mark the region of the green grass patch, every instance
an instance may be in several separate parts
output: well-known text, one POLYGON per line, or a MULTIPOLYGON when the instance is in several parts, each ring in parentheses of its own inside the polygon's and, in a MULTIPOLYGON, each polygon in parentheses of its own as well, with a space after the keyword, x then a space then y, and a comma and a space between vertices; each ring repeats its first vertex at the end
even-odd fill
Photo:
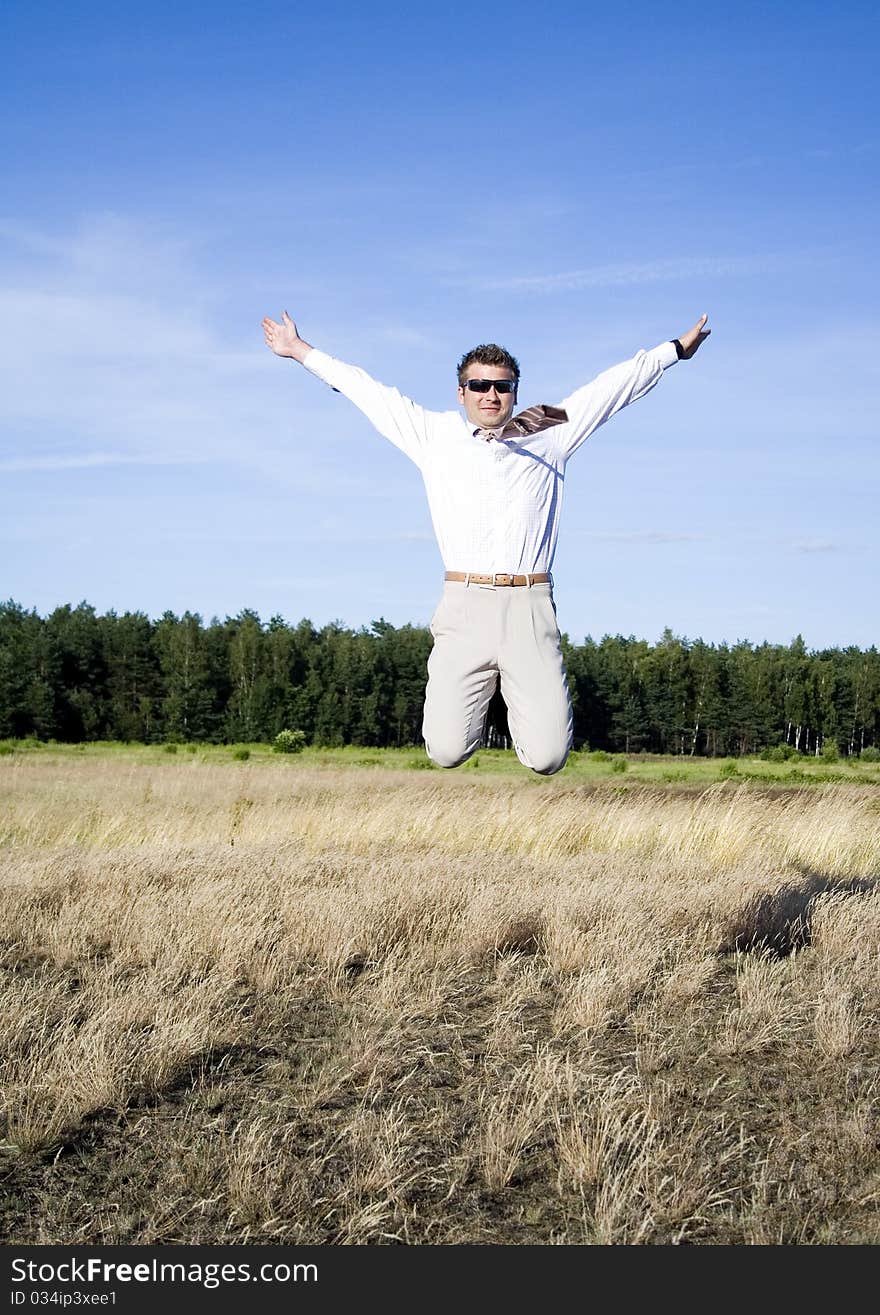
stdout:
MULTIPOLYGON (((613 754, 602 751, 573 752, 562 772, 553 778, 535 777, 519 763, 513 750, 482 749, 456 771, 534 780, 539 784, 560 780, 573 784, 603 785, 608 788, 624 774, 631 785, 701 789, 726 782, 731 789, 742 786, 796 788, 833 784, 880 785, 880 762, 852 757, 832 764, 820 757, 770 758, 763 755, 736 759, 644 754, 613 754)), ((272 765, 276 770, 298 772, 301 768, 439 771, 420 747, 385 749, 362 746, 319 747, 307 746, 297 753, 279 753, 271 743, 221 744, 187 743, 138 744, 105 741, 74 744, 7 739, 0 741, 0 756, 39 754, 49 757, 69 758, 75 755, 88 759, 110 757, 147 763, 180 762, 182 758, 196 769, 200 763, 247 762, 272 765)))

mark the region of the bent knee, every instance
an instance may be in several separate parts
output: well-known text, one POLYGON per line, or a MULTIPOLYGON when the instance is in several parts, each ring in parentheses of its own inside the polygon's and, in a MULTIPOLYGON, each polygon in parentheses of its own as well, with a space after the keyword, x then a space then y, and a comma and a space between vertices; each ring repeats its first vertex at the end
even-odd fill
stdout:
POLYGON ((532 770, 538 774, 543 775, 551 775, 560 771, 564 767, 570 751, 566 748, 563 752, 529 764, 532 770))
POLYGON ((434 764, 442 768, 454 768, 463 764, 473 753, 473 748, 452 743, 446 743, 433 740, 429 743, 425 742, 426 754, 434 764))
POLYGON ((537 774, 544 775, 551 775, 557 773, 564 767, 571 749, 571 740, 566 741, 548 742, 542 745, 531 745, 527 748, 522 745, 515 745, 516 752, 522 763, 537 774))

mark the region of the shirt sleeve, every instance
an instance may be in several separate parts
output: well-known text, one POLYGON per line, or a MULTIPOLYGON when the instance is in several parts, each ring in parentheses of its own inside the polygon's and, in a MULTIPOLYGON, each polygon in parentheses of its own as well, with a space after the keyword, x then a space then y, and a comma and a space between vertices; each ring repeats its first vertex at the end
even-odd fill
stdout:
POLYGON ((668 341, 649 351, 641 350, 631 359, 608 369, 560 403, 569 416, 568 422, 557 431, 563 457, 566 461, 593 432, 624 407, 648 393, 657 383, 665 370, 678 361, 675 343, 668 341))
POLYGON ((396 389, 377 382, 361 368, 341 361, 314 348, 304 357, 303 364, 307 370, 345 396, 361 410, 377 431, 392 442, 420 467, 428 437, 429 412, 403 395, 396 389))

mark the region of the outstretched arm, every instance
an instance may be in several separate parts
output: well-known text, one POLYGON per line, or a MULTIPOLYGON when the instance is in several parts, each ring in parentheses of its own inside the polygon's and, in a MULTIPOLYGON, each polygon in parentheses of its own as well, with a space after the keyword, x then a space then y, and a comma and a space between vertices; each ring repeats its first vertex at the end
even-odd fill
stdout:
POLYGON ((285 310, 279 323, 266 316, 261 323, 266 343, 276 355, 296 360, 334 389, 349 398, 366 416, 377 430, 419 465, 428 434, 429 413, 395 389, 381 384, 360 368, 338 360, 315 348, 301 337, 293 321, 285 310))
POLYGON ((633 358, 605 371, 560 403, 569 415, 569 422, 555 431, 562 446, 562 454, 566 461, 591 434, 621 409, 643 396, 657 384, 664 371, 680 359, 690 359, 711 331, 705 328, 708 318, 705 314, 695 325, 678 339, 668 340, 650 351, 641 350, 633 358))

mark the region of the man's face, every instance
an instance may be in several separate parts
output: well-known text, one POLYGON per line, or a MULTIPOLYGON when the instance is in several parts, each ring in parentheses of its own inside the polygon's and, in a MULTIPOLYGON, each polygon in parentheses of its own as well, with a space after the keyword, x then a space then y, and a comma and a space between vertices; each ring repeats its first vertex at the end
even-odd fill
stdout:
MULTIPOLYGON (((494 387, 487 392, 474 392, 460 385, 458 389, 458 401, 464 406, 467 419, 473 426, 490 429, 503 426, 513 413, 516 400, 516 391, 504 394, 499 393, 494 387)), ((507 367, 488 365, 472 362, 466 367, 465 379, 499 380, 514 380, 515 374, 507 367)))

